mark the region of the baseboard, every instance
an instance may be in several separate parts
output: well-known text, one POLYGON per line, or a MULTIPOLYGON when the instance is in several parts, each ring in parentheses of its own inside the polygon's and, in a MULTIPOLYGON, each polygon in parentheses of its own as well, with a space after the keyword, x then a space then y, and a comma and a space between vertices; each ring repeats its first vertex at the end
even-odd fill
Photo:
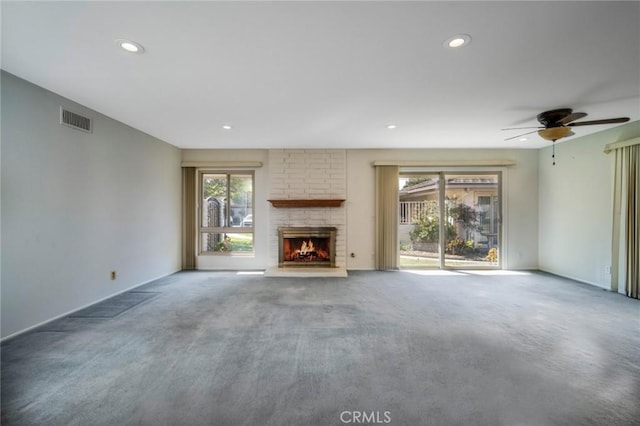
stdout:
POLYGON ((568 279, 585 284, 586 284, 602 289, 606 290, 610 290, 610 288, 606 287, 603 286, 591 281, 589 281, 568 275, 562 274, 541 268, 538 268, 539 271, 543 272, 560 277, 568 279))
POLYGON ((54 317, 36 324, 27 328, 11 334, 0 339, 0 343, 4 343, 6 341, 28 332, 49 323, 68 316, 83 309, 111 298, 120 294, 125 293, 139 287, 169 276, 181 271, 181 268, 169 273, 146 281, 135 285, 102 298, 54 317))

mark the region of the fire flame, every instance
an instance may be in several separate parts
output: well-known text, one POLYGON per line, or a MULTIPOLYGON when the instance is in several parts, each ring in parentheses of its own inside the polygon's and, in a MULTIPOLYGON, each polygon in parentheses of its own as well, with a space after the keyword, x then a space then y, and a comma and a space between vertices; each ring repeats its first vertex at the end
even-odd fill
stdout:
POLYGON ((302 245, 299 251, 298 252, 303 255, 309 253, 307 252, 311 252, 315 251, 315 248, 313 243, 310 239, 309 242, 303 241, 302 245))
POLYGON ((283 247, 284 253, 284 259, 288 261, 303 262, 324 262, 330 260, 330 254, 327 247, 323 247, 323 240, 317 241, 312 238, 306 239, 302 239, 292 238, 294 239, 285 240, 283 247))

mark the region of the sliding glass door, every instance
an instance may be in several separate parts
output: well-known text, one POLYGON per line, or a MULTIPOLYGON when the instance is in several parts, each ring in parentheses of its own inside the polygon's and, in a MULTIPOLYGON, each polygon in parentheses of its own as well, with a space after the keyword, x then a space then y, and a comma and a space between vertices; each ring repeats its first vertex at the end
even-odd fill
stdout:
POLYGON ((500 268, 501 216, 501 172, 439 172, 441 173, 401 174, 399 203, 400 219, 399 228, 400 250, 400 266, 405 269, 418 268, 500 268))

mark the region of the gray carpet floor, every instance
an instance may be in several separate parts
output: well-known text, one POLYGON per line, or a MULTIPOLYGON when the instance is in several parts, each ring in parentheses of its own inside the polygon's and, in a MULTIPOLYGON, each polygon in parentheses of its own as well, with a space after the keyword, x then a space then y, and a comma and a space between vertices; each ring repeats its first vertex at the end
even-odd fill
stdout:
POLYGON ((473 273, 431 273, 351 271, 347 279, 309 278, 270 278, 226 272, 181 272, 135 289, 154 295, 110 317, 70 316, 9 340, 2 344, 1 377, 2 425, 339 425, 364 419, 400 425, 640 425, 640 301, 543 273, 485 275, 473 273))

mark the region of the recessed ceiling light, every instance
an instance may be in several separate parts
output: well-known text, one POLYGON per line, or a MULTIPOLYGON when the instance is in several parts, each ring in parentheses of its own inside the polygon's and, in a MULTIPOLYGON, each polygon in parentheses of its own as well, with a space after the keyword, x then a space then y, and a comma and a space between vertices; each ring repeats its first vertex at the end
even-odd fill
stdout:
POLYGON ((389 124, 385 127, 388 129, 392 130, 397 128, 397 125, 393 124, 389 124))
POLYGON ((445 40, 444 46, 448 48, 454 48, 452 49, 463 47, 469 45, 471 41, 471 36, 464 34, 459 34, 452 36, 445 40))
POLYGON ((230 125, 224 125, 223 124, 222 129, 227 130, 231 130, 232 128, 232 126, 230 125))
POLYGON ((130 53, 134 53, 139 54, 143 53, 145 51, 144 47, 140 44, 134 41, 123 39, 117 39, 116 42, 117 45, 124 50, 130 53))
POLYGON ((523 137, 518 140, 522 142, 529 140, 527 139, 529 138, 524 137, 523 137))

